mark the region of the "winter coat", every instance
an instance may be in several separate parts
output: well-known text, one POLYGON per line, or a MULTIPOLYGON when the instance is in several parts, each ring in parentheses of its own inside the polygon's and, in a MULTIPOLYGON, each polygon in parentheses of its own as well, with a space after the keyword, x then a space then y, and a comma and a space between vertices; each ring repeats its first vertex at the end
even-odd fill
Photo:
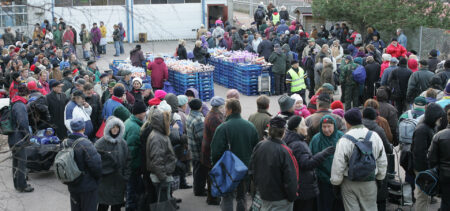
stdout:
POLYGON ((191 153, 192 159, 192 160, 196 161, 200 161, 202 144, 203 136, 204 121, 204 117, 200 111, 195 110, 191 110, 186 120, 186 130, 188 139, 189 149, 191 153))
POLYGON ((262 200, 271 201, 287 200, 292 203, 297 197, 297 191, 299 176, 299 171, 296 159, 292 156, 292 152, 282 140, 269 138, 268 139, 260 142, 254 148, 249 169, 249 171, 253 179, 256 189, 259 193, 262 200))
POLYGON ((155 60, 148 65, 148 70, 149 68, 152 72, 151 73, 151 79, 152 87, 155 88, 163 88, 164 86, 164 81, 168 80, 168 69, 164 61, 164 59, 160 58, 156 58, 155 60))
POLYGON ((390 66, 390 62, 388 61, 383 61, 381 65, 380 74, 380 79, 384 73, 384 70, 388 68, 390 66))
POLYGON ((129 81, 125 81, 125 79, 123 78, 119 80, 118 83, 120 83, 124 85, 125 91, 126 92, 130 92, 133 88, 132 84, 132 80, 130 79, 129 81))
POLYGON ((379 104, 379 108, 378 109, 379 115, 387 120, 389 124, 394 140, 398 139, 397 135, 398 129, 398 121, 397 117, 398 117, 397 113, 398 113, 397 109, 391 104, 390 105, 388 96, 389 98, 388 90, 386 89, 378 89, 377 92, 377 100, 379 104))
POLYGON ((236 33, 233 33, 231 39, 232 37, 232 50, 241 50, 243 46, 243 42, 240 35, 239 36, 238 32, 234 32, 236 33))
POLYGON ((177 53, 179 61, 180 60, 185 60, 189 59, 187 57, 187 53, 186 49, 183 45, 179 45, 177 49, 177 53))
POLYGON ((73 132, 70 126, 70 123, 73 118, 82 118, 85 122, 85 130, 84 134, 89 137, 92 133, 95 133, 93 129, 93 125, 90 116, 92 112, 92 107, 90 106, 86 108, 87 107, 77 105, 75 101, 71 101, 66 105, 64 113, 64 119, 65 119, 64 123, 66 127, 71 133, 73 132))
POLYGON ((307 143, 304 141, 304 137, 295 131, 287 130, 286 131, 283 137, 283 140, 290 149, 295 157, 298 164, 299 171, 298 190, 297 188, 298 195, 297 199, 306 200, 314 198, 319 194, 319 192, 315 170, 330 154, 320 152, 319 154, 313 155, 310 150, 307 143))
POLYGON ((120 33, 119 29, 115 29, 113 32, 113 41, 120 41, 120 37, 119 33, 120 33))
POLYGON ((33 133, 39 130, 46 129, 53 126, 52 125, 50 119, 50 115, 45 97, 38 91, 34 90, 32 90, 29 96, 28 101, 27 108, 27 112, 29 116, 29 122, 30 126, 32 129, 33 133))
POLYGON ((170 112, 163 112, 159 109, 155 109, 152 115, 152 120, 151 125, 153 129, 149 136, 147 140, 146 154, 147 166, 147 170, 156 175, 160 181, 165 181, 167 177, 171 175, 174 172, 177 161, 173 150, 172 145, 168 136, 170 132, 170 112))
POLYGON ((61 47, 62 43, 62 34, 60 30, 57 30, 53 31, 53 39, 55 43, 55 44, 57 47, 61 47))
MULTIPOLYGON (((223 37, 225 32, 223 28, 219 26, 218 26, 213 30, 212 34, 212 38, 215 39, 219 36, 223 37)), ((215 43, 214 44, 215 46, 215 43)), ((211 46, 210 47, 211 49, 211 46)))
POLYGON ((143 123, 141 120, 136 117, 137 116, 131 115, 125 122, 125 133, 123 138, 126 140, 128 147, 129 153, 131 157, 130 167, 132 171, 134 171, 140 168, 141 168, 141 150, 142 144, 141 144, 139 135, 140 133, 140 129, 143 123))
POLYGON ((101 115, 103 120, 105 120, 109 118, 113 113, 116 108, 120 106, 123 106, 121 102, 119 102, 116 100, 112 99, 108 99, 104 104, 103 106, 102 113, 101 115))
POLYGON ((29 127, 29 122, 27 110, 26 106, 27 100, 20 96, 17 95, 11 99, 11 113, 10 111, 11 117, 11 126, 14 130, 13 134, 8 135, 8 143, 10 148, 14 150, 13 146, 14 147, 20 147, 28 143, 29 143, 29 134, 30 136, 29 127))
POLYGON ((5 46, 14 45, 15 43, 15 39, 13 34, 9 32, 5 33, 2 36, 2 38, 4 41, 5 46))
POLYGON ((435 73, 437 68, 437 64, 441 62, 440 59, 439 59, 436 57, 430 57, 428 60, 428 65, 429 71, 433 72, 434 73, 435 73))
POLYGON ((224 114, 223 114, 217 109, 212 109, 207 115, 205 118, 204 123, 203 135, 203 139, 201 147, 201 163, 205 166, 209 168, 212 168, 211 161, 211 143, 215 132, 217 128, 225 119, 224 114))
POLYGON ((271 41, 269 40, 264 40, 259 44, 257 52, 259 55, 264 57, 267 62, 269 59, 269 58, 274 50, 273 47, 274 47, 271 41))
POLYGON ((333 85, 334 85, 334 81, 333 66, 331 63, 327 63, 322 69, 322 71, 320 75, 320 87, 325 83, 329 83, 333 85))
MULTIPOLYGON (((352 154, 355 144, 347 138, 341 137, 337 143, 332 165, 330 182, 334 185, 341 185, 345 176, 348 176, 348 170, 349 166, 348 162, 352 154)), ((384 150, 383 143, 381 139, 377 133, 372 133, 370 140, 372 143, 372 152, 374 156, 376 161, 375 178, 377 180, 382 180, 385 178, 387 167, 387 161, 386 154, 384 150)), ((369 130, 362 125, 357 125, 349 129, 345 134, 352 136, 358 140, 363 140, 366 136, 369 130)))
MULTIPOLYGON (((85 101, 91 106, 92 110, 90 117, 93 125, 93 131, 96 133, 100 127, 100 124, 101 126, 103 120, 102 113, 102 105, 100 101, 100 99, 98 95, 94 95, 90 96, 86 96, 85 101)), ((96 134, 92 133, 90 138, 94 138, 92 137, 96 134)))
POLYGON ((301 121, 300 126, 303 135, 306 135, 306 139, 309 141, 318 133, 320 132, 321 128, 320 120, 326 115, 329 115, 333 117, 336 122, 336 126, 337 130, 344 132, 346 131, 346 126, 344 120, 340 116, 333 114, 331 109, 321 109, 323 110, 318 110, 313 114, 309 116, 303 121, 301 121))
POLYGON ((273 64, 272 68, 272 72, 275 74, 284 75, 286 74, 286 70, 287 58, 286 54, 282 52, 280 53, 273 51, 269 58, 269 62, 273 64))
POLYGON ((371 41, 370 44, 375 45, 373 46, 381 52, 382 52, 385 47, 385 43, 381 40, 376 40, 378 41, 371 41))
POLYGON ((403 96, 403 99, 406 99, 407 90, 408 86, 408 81, 412 73, 412 71, 407 68, 406 65, 401 65, 392 71, 390 75, 389 76, 387 85, 388 84, 391 88, 395 86, 390 85, 393 83, 393 80, 397 80, 398 81, 401 93, 401 96, 403 96))
POLYGON ((391 44, 387 47, 386 52, 386 53, 391 55, 391 56, 396 58, 401 57, 406 57, 406 52, 407 52, 405 48, 401 45, 397 44, 397 47, 391 44))
POLYGON ((193 51, 194 57, 194 61, 196 61, 202 64, 206 64, 206 57, 207 53, 206 49, 202 47, 198 47, 196 46, 193 51))
POLYGON ((91 32, 91 41, 93 44, 97 44, 99 43, 101 38, 102 38, 102 35, 100 29, 98 27, 94 27, 93 29, 92 27, 90 34, 91 32))
POLYGON ((211 37, 209 37, 208 39, 207 37, 208 47, 209 48, 215 48, 216 46, 216 42, 215 38, 211 37))
MULTIPOLYGON (((204 102, 202 104, 202 109, 201 111, 203 115, 204 116, 206 117, 209 111, 208 105, 204 102)), ((195 98, 199 99, 199 95, 198 91, 194 88, 190 88, 185 91, 189 91, 188 90, 193 92, 195 97, 195 98)), ((191 110, 189 106, 187 106, 185 114, 187 115, 189 114, 191 110)))
POLYGON ((288 11, 284 10, 281 10, 280 13, 280 20, 285 20, 287 22, 290 20, 288 11))
MULTIPOLYGON (((335 147, 338 141, 344 133, 340 130, 336 130, 329 136, 325 136, 322 131, 322 123, 323 119, 331 117, 333 119, 333 123, 336 129, 336 122, 334 118, 329 115, 325 115, 327 116, 322 117, 320 123, 320 127, 319 125, 320 132, 315 135, 310 142, 309 146, 311 150, 312 155, 316 155, 321 153, 322 151, 331 146, 335 147)), ((325 157, 325 158, 315 170, 318 178, 322 183, 331 184, 330 182, 331 172, 331 168, 334 156, 332 155, 325 157)))
POLYGON ((344 65, 343 67, 341 64, 340 70, 341 68, 340 79, 340 84, 345 87, 356 86, 358 85, 356 81, 353 78, 352 73, 359 65, 355 63, 352 61, 348 62, 350 63, 344 65))
POLYGON ((295 109, 294 113, 296 113, 294 114, 303 118, 306 118, 311 115, 310 111, 308 110, 306 105, 304 105, 299 109, 295 109))
POLYGON ((429 87, 429 83, 431 79, 434 75, 434 73, 426 69, 419 69, 419 71, 414 72, 410 77, 408 81, 408 86, 407 90, 406 99, 411 102, 412 102, 414 98, 418 96, 429 87))
POLYGON ((439 177, 441 181, 449 181, 450 177, 450 153, 448 153, 450 150, 450 126, 446 127, 448 128, 437 133, 433 138, 430 149, 428 153, 428 159, 430 168, 439 167, 439 177))
POLYGON ((272 117, 272 115, 266 110, 258 109, 258 111, 250 116, 248 120, 250 122, 254 125, 258 133, 258 140, 263 140, 264 138, 265 130, 268 128, 269 122, 272 117))
POLYGON ((247 167, 249 164, 251 155, 254 147, 258 142, 258 134, 253 124, 245 120, 238 114, 230 114, 222 124, 217 128, 212 140, 211 147, 211 152, 212 164, 214 165, 228 148, 230 145, 230 151, 233 152, 247 167))
POLYGON ((385 131, 377 124, 376 120, 371 120, 364 118, 362 120, 363 125, 368 129, 377 133, 381 139, 383 144, 384 149, 386 154, 392 154, 393 152, 393 150, 387 138, 385 131))
POLYGON ((441 82, 441 87, 445 87, 447 83, 450 78, 450 68, 448 68, 434 75, 433 77, 439 78, 439 79, 441 82))
POLYGON ((375 82, 379 81, 380 77, 380 64, 379 64, 374 61, 370 63, 368 63, 365 65, 366 75, 365 85, 368 86, 374 86, 375 82))
POLYGON ((438 104, 432 103, 427 106, 424 117, 423 122, 419 123, 416 128, 413 134, 413 138, 411 148, 411 152, 413 153, 414 165, 414 169, 419 172, 426 170, 430 168, 427 157, 426 157, 429 149, 431 145, 431 142, 435 133, 436 121, 444 115, 444 111, 438 104))
POLYGON ((145 59, 144 55, 142 51, 142 50, 136 48, 131 51, 130 52, 130 58, 132 65, 133 66, 138 67, 142 67, 143 64, 142 64, 145 59))
POLYGON ((305 58, 310 55, 310 53, 314 55, 318 54, 321 50, 321 47, 319 45, 315 44, 315 45, 311 47, 312 46, 306 45, 307 46, 303 49, 302 54, 302 58, 305 58))
POLYGON ((67 129, 64 122, 64 113, 65 105, 67 104, 68 100, 65 94, 61 93, 59 94, 53 91, 50 94, 46 95, 46 99, 50 116, 51 117, 50 121, 54 126, 54 128, 59 139, 62 140, 67 136, 67 129))
POLYGON ((95 142, 95 147, 100 155, 102 162, 102 175, 98 190, 98 204, 115 205, 123 203, 128 179, 130 175, 129 162, 130 162, 127 143, 123 138, 125 131, 124 123, 119 119, 115 117, 111 117, 106 123, 103 137, 95 142), (115 138, 111 135, 111 130, 114 126, 118 126, 120 130, 115 138))
POLYGON ((397 39, 399 44, 403 46, 405 48, 407 48, 407 39, 406 35, 404 35, 403 33, 399 35, 397 39))
MULTIPOLYGON (((95 148, 91 141, 87 137, 82 134, 77 133, 73 133, 68 136, 67 143, 68 146, 72 146, 77 139, 81 139, 78 143, 74 148, 74 159, 80 171, 83 172, 79 178, 72 182, 68 184, 68 189, 70 193, 80 194, 84 192, 90 192, 98 189, 99 181, 102 175, 102 161, 100 155, 95 148)), ((65 143, 61 142, 61 147, 65 143)))
POLYGON ((276 32, 278 33, 276 34, 282 34, 289 30, 289 28, 285 23, 284 21, 281 21, 281 23, 277 28, 276 32))

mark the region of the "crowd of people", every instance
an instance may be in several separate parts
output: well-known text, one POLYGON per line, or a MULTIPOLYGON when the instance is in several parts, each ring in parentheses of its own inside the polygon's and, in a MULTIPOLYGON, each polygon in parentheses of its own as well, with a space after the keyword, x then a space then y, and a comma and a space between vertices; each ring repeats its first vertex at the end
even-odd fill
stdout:
MULTIPOLYGON (((257 53, 271 63, 275 82, 275 95, 282 95, 278 98, 279 114, 269 114, 270 98, 262 94, 256 99, 257 109, 246 121, 241 115, 243 108, 238 90, 230 89, 224 98, 215 95, 207 105, 199 99, 197 90, 192 88, 177 96, 162 90, 164 81, 169 79, 163 57, 158 57, 146 67, 152 70, 151 82, 145 83, 139 77, 131 78, 131 71, 121 71, 115 76, 111 70, 101 71, 89 54, 96 58, 105 51, 106 28, 102 22, 88 31, 84 25, 79 35, 86 65, 79 61, 76 52, 76 32, 60 18, 60 22, 38 24, 29 42, 16 41, 8 28, 0 40, 2 84, 10 89, 2 92, 2 97, 9 97, 11 104, 11 123, 14 130, 7 138, 12 154, 14 186, 18 192, 31 192, 35 189, 27 183, 27 157, 25 150, 30 136, 41 130, 53 128, 64 146, 73 147, 75 162, 82 174, 68 185, 72 210, 118 210, 123 206, 128 210, 146 209, 159 201, 175 200, 178 205, 183 200, 172 197, 174 178, 179 178, 179 189, 192 189, 196 197, 206 196, 206 204, 219 206, 226 211, 233 210, 236 199, 236 210, 248 210, 247 197, 249 192, 254 206, 266 210, 386 210, 387 188, 394 163, 388 161, 394 147, 400 144, 403 156, 410 165, 402 165, 406 172, 406 181, 414 187, 416 173, 435 167, 439 168, 441 199, 441 210, 449 210, 450 194, 449 140, 450 104, 450 60, 439 61, 439 51, 432 50, 428 59, 418 59, 415 51, 406 49, 407 39, 400 28, 387 47, 374 27, 369 27, 365 38, 344 23, 335 25, 328 31, 324 25, 308 34, 297 21, 290 21, 286 8, 281 7, 280 12, 270 3, 266 10, 261 4, 254 15, 255 23, 248 29, 244 26, 237 28, 228 22, 216 21, 216 25, 208 30, 203 26, 199 29, 192 59, 205 64, 208 59, 207 49, 218 46, 233 50, 245 50, 257 53), (247 177, 240 181, 235 191, 214 198, 211 192, 214 185, 209 173, 228 149, 249 168, 247 177), (363 147, 372 155, 370 160, 359 160, 354 156, 363 147), (416 120, 418 125, 401 127, 406 120, 416 120), (333 95, 341 86, 342 99, 334 99, 333 95), (185 177, 192 172, 193 185, 188 184, 185 177), (405 134, 405 128, 413 132, 405 134)), ((116 49, 115 56, 122 54, 125 33, 121 23, 114 26, 113 40, 116 49)), ((415 188, 415 210, 425 210, 431 200, 419 188, 415 188)), ((129 53, 134 66, 141 66, 144 59, 139 45, 129 53)), ((176 53, 179 59, 189 59, 184 40, 180 40, 176 53)))

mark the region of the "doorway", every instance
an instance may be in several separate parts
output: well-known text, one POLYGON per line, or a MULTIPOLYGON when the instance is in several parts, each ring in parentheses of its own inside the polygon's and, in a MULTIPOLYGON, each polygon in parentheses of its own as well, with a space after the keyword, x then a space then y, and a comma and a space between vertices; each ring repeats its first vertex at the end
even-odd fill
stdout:
POLYGON ((222 22, 225 23, 228 19, 228 7, 223 4, 208 4, 208 23, 207 27, 210 28, 213 26, 214 26, 216 20, 220 17, 222 18, 222 22))

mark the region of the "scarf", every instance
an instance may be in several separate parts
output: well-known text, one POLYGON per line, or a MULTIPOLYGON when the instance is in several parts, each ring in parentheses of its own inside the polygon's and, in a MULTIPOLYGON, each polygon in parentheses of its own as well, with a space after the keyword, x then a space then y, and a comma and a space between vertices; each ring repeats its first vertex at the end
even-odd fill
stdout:
POLYGON ((111 99, 120 103, 123 104, 123 100, 115 96, 112 96, 111 99))

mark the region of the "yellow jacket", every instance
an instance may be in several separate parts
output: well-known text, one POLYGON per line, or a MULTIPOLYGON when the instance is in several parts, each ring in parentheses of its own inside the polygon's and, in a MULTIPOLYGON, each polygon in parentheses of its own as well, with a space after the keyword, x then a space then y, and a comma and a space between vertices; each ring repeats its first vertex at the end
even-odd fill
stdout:
POLYGON ((107 30, 105 26, 101 26, 99 27, 100 29, 102 38, 105 38, 107 33, 107 30))

